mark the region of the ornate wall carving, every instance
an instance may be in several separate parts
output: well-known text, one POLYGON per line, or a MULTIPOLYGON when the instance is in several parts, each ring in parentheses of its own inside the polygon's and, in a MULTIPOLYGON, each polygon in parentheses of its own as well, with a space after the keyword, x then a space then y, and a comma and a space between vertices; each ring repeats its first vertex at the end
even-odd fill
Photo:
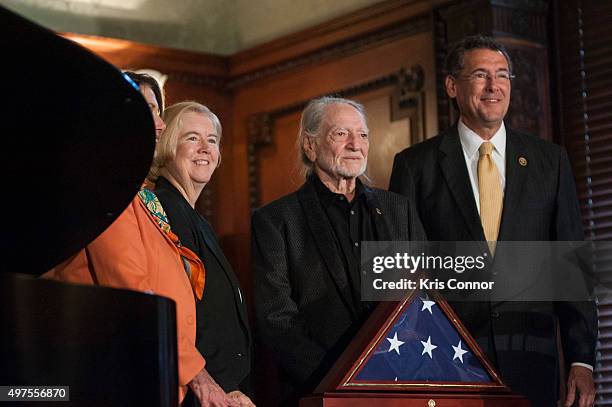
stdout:
POLYGON ((548 79, 546 72, 540 68, 547 62, 543 60, 542 51, 539 49, 519 48, 512 49, 512 54, 514 69, 517 77, 512 81, 512 98, 507 120, 508 124, 515 129, 536 134, 545 139, 551 139, 550 128, 546 128, 546 124, 550 121, 546 119, 549 115, 549 105, 544 103, 540 95, 546 91, 543 89, 539 89, 548 79), (539 97, 533 97, 536 92, 539 97))
POLYGON ((431 21, 429 13, 424 13, 399 22, 398 22, 383 29, 345 40, 287 60, 232 78, 227 85, 230 89, 242 86, 258 80, 309 64, 319 63, 332 58, 339 58, 348 55, 364 51, 366 49, 377 46, 384 42, 430 30, 431 26, 431 21))

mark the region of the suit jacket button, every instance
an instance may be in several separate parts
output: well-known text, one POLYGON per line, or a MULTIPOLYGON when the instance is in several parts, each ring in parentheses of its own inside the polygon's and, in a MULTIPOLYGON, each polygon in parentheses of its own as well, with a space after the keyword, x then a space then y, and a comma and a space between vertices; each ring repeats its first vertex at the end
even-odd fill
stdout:
POLYGON ((497 311, 492 311, 491 314, 492 317, 495 318, 499 318, 500 316, 499 312, 497 311))
POLYGON ((245 355, 242 353, 237 353, 237 357, 241 358, 242 357, 245 355))

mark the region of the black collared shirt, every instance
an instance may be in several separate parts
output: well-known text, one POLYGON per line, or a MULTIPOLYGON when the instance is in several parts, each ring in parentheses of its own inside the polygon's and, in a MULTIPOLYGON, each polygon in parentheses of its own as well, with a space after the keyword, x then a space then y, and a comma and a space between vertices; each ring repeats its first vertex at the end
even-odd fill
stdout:
POLYGON ((352 201, 348 201, 344 195, 332 192, 324 185, 316 175, 312 175, 309 181, 313 183, 319 200, 333 229, 336 243, 336 249, 340 252, 352 290, 352 295, 355 308, 361 314, 370 308, 369 304, 361 303, 361 273, 360 269, 361 255, 361 241, 378 241, 373 217, 364 186, 359 179, 356 180, 355 195, 352 201))

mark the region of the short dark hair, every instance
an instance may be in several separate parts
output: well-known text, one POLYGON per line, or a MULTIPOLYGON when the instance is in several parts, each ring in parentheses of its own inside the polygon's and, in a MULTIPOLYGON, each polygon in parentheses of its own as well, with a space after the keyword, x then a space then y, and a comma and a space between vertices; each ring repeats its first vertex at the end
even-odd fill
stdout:
POLYGON ((464 68, 464 62, 465 52, 476 49, 488 49, 502 53, 508 64, 509 70, 512 74, 513 68, 511 59, 504 45, 497 41, 492 37, 480 34, 466 37, 452 44, 445 59, 445 73, 454 76, 464 68))
POLYGON ((159 107, 159 115, 162 116, 164 109, 164 103, 161 89, 157 80, 148 74, 138 73, 131 71, 123 71, 123 73, 139 86, 144 85, 148 86, 153 92, 159 107))

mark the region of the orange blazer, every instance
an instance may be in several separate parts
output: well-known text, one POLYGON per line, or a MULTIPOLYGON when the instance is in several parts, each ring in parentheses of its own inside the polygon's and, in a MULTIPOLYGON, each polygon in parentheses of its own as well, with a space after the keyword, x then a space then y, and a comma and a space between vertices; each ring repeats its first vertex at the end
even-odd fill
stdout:
POLYGON ((205 361, 195 346, 196 328, 196 315, 194 294, 176 246, 159 227, 154 219, 137 195, 129 206, 109 228, 83 250, 43 275, 43 277, 68 282, 130 289, 168 297, 176 302, 177 324, 179 387, 179 402, 184 398, 186 386, 205 365, 205 361))

